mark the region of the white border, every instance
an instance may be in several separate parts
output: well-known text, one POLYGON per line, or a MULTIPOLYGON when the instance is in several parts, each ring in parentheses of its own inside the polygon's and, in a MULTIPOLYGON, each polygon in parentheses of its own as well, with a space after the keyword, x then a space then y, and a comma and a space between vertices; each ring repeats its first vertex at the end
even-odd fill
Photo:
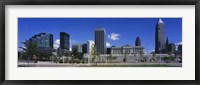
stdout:
POLYGON ((5 40, 6 45, 5 62, 6 60, 5 67, 5 79, 8 80, 75 80, 103 80, 161 80, 195 80, 195 5, 162 5, 158 6, 152 5, 102 5, 95 6, 90 5, 70 5, 66 6, 62 5, 56 6, 49 6, 40 5, 36 6, 36 5, 32 6, 24 5, 6 5, 6 13, 5 11, 6 19, 6 42, 5 40), (159 68, 151 67, 145 68, 147 67, 129 67, 125 68, 120 67, 114 68, 102 68, 100 67, 96 68, 86 67, 82 68, 66 67, 44 67, 34 68, 30 67, 26 68, 17 68, 17 26, 17 17, 61 17, 59 18, 66 17, 183 17, 182 22, 183 26, 183 62, 182 67, 163 67, 159 68))

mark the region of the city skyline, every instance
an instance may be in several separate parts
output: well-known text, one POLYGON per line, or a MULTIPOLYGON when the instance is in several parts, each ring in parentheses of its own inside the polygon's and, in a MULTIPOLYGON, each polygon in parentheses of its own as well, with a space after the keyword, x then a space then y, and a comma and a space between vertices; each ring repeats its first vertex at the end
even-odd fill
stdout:
MULTIPOLYGON (((95 29, 100 27, 105 29, 106 31, 106 43, 108 47, 112 46, 113 45, 118 46, 122 46, 126 44, 128 44, 134 46, 136 37, 138 36, 140 37, 142 46, 144 46, 146 51, 150 52, 148 51, 155 49, 155 31, 156 23, 158 22, 158 18, 19 18, 18 21, 18 46, 22 46, 23 45, 19 42, 24 42, 24 41, 29 39, 30 38, 35 34, 42 33, 40 32, 45 32, 50 33, 54 35, 54 46, 55 48, 57 43, 58 45, 58 41, 60 38, 59 33, 61 32, 65 32, 69 34, 70 36, 70 48, 71 48, 73 44, 81 43, 85 43, 89 40, 94 40, 94 33, 95 29)), ((182 18, 162 18, 162 19, 165 24, 166 37, 170 38, 169 39, 169 42, 178 43, 182 42, 182 18)))

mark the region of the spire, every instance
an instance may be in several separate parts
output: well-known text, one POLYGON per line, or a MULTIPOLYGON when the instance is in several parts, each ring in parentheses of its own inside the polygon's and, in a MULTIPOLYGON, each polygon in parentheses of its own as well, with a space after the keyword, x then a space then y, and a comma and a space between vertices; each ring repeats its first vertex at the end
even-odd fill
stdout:
POLYGON ((158 22, 159 23, 157 24, 162 23, 164 24, 164 23, 160 17, 158 22))
POLYGON ((169 48, 168 49, 169 43, 168 37, 167 36, 166 43, 166 52, 168 52, 169 48))
POLYGON ((167 36, 166 43, 167 44, 169 44, 169 41, 167 36))

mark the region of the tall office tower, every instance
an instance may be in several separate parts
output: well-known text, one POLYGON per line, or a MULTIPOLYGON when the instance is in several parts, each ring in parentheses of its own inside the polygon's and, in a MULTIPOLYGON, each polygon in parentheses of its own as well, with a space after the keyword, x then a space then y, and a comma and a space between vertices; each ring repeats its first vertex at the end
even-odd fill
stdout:
POLYGON ((47 53, 51 55, 52 54, 53 44, 53 35, 49 33, 39 33, 39 34, 32 36, 29 40, 30 42, 35 43, 37 44, 39 52, 43 53, 47 53))
POLYGON ((181 54, 182 54, 182 44, 179 44, 178 47, 178 53, 181 54))
POLYGON ((141 42, 140 37, 137 37, 135 42, 135 46, 141 46, 141 42))
POLYGON ((60 45, 61 49, 65 49, 69 50, 70 42, 69 44, 70 40, 70 35, 69 34, 64 32, 60 32, 60 45))
POLYGON ((156 24, 155 37, 155 52, 158 53, 164 53, 166 49, 164 48, 166 48, 165 39, 165 35, 164 22, 163 23, 162 19, 159 19, 158 23, 156 24))
POLYGON ((32 38, 28 39, 32 42, 37 44, 39 48, 40 47, 46 47, 53 48, 53 35, 48 33, 41 33, 37 35, 34 35, 32 38))
POLYGON ((174 43, 170 43, 170 45, 169 43, 167 49, 168 47, 168 51, 166 52, 171 53, 175 53, 176 51, 176 45, 174 43))
POLYGON ((91 51, 95 44, 93 40, 88 40, 87 43, 87 53, 90 54, 91 54, 91 51))
POLYGON ((85 43, 83 44, 82 45, 82 51, 83 53, 87 53, 87 44, 85 43))
POLYGON ((106 33, 104 28, 99 28, 95 30, 95 45, 97 53, 102 54, 106 54, 106 33))

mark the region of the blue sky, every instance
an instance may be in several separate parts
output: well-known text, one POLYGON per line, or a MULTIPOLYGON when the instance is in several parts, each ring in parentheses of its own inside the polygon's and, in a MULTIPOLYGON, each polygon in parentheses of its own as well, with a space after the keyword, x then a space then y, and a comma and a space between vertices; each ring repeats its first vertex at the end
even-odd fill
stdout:
MULTIPOLYGON (((95 29, 100 27, 105 28, 107 36, 107 45, 124 46, 122 45, 129 44, 133 46, 135 45, 135 43, 136 37, 139 36, 141 40, 142 44, 147 52, 154 50, 155 46, 155 28, 157 21, 158 23, 159 18, 18 18, 18 45, 20 46, 24 46, 19 42, 23 42, 26 40, 30 38, 35 34, 40 34, 38 33, 45 32, 50 33, 54 35, 54 39, 55 45, 58 44, 59 34, 61 32, 65 32, 69 34, 70 34, 70 41, 71 39, 70 45, 79 43, 83 43, 87 41, 88 40, 94 40, 94 31, 95 29)), ((170 42, 177 43, 182 43, 182 18, 162 18, 163 21, 165 25, 166 37, 168 36, 170 42)))

